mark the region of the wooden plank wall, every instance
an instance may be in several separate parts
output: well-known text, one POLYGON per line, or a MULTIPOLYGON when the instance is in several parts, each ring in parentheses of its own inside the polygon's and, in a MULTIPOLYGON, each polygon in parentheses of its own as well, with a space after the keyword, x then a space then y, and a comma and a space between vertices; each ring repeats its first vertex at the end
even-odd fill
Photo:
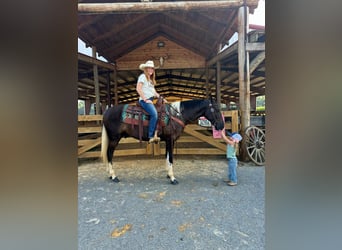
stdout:
MULTIPOLYGON (((194 124, 188 124, 183 133, 175 145, 174 154, 177 155, 224 155, 226 150, 226 145, 222 139, 215 139, 213 138, 211 129, 194 124)), ((82 115, 78 117, 78 158, 96 158, 100 157, 101 145, 102 115, 82 115)), ((114 154, 115 157, 119 156, 142 155, 165 155, 165 143, 161 142, 158 144, 149 144, 146 142, 139 142, 139 140, 132 138, 122 138, 114 154)), ((238 113, 237 109, 232 111, 222 111, 226 121, 225 128, 233 132, 239 131, 238 117, 238 113)))
POLYGON ((149 60, 153 60, 156 67, 165 70, 170 69, 205 68, 205 58, 193 52, 182 47, 168 39, 163 36, 158 36, 158 37, 150 41, 138 48, 130 52, 116 60, 117 68, 119 70, 127 70, 138 69, 139 65, 149 60), (158 48, 157 44, 160 42, 164 42, 164 47, 158 48), (163 57, 163 65, 161 66, 159 61, 160 57, 163 57))

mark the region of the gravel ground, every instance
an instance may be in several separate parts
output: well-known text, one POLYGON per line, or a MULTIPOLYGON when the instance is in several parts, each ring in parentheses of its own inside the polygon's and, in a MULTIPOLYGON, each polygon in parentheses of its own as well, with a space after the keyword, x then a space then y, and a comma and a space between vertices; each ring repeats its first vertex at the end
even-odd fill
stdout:
POLYGON ((194 157, 188 156, 175 158, 174 169, 175 177, 179 180, 179 185, 171 185, 166 177, 165 160, 161 158, 140 159, 136 158, 116 158, 116 173, 120 179, 121 183, 115 183, 109 180, 103 164, 98 162, 79 164, 78 183, 79 187, 78 198, 78 227, 79 235, 78 239, 79 249, 217 249, 265 249, 264 211, 265 195, 264 176, 265 168, 244 163, 238 167, 239 184, 234 187, 227 186, 224 181, 227 177, 227 161, 223 158, 194 157))

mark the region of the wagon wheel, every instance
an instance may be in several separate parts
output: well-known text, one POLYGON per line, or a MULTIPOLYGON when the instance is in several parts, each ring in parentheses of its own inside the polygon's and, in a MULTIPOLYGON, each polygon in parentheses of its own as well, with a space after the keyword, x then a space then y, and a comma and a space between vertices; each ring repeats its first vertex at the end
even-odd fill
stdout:
POLYGON ((256 164, 259 165, 264 165, 265 161, 265 135, 263 131, 259 128, 254 126, 249 126, 245 131, 245 136, 246 134, 245 141, 246 149, 250 159, 256 164))

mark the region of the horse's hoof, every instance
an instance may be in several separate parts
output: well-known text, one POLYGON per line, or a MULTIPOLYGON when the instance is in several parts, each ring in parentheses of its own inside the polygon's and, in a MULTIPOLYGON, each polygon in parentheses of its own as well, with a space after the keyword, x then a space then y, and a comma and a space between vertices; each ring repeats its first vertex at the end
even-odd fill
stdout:
POLYGON ((172 181, 170 181, 172 185, 177 185, 179 182, 175 179, 172 181))
POLYGON ((114 182, 117 183, 121 181, 117 178, 119 177, 115 177, 114 180, 111 175, 109 178, 110 179, 114 182))

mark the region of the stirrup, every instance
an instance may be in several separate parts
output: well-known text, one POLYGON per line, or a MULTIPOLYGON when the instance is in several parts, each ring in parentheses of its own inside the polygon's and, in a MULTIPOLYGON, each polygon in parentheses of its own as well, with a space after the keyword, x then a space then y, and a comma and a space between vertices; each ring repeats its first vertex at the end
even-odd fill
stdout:
POLYGON ((154 143, 152 142, 158 143, 160 141, 160 137, 154 137, 150 138, 148 143, 154 143))

